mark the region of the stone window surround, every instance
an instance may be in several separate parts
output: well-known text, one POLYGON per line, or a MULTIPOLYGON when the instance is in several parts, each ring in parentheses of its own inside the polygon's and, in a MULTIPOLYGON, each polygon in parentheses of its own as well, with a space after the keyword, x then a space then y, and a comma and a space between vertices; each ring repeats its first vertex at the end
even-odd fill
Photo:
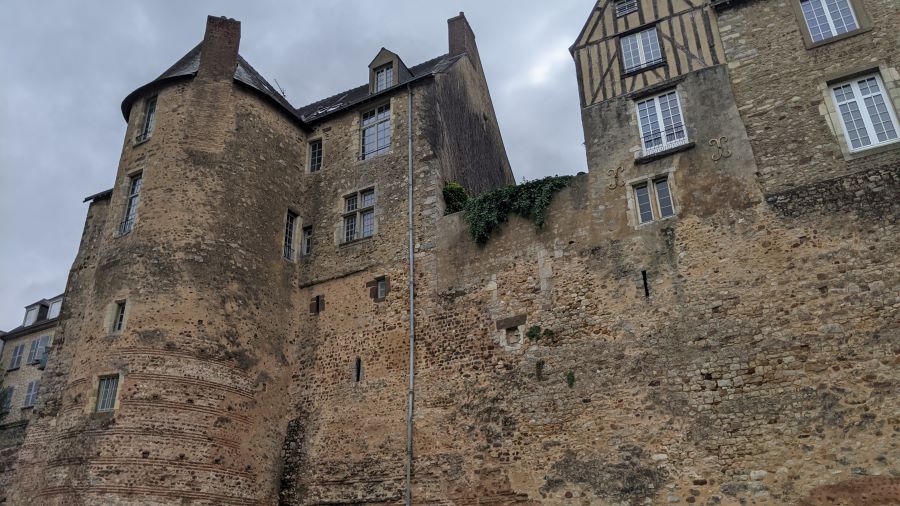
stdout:
POLYGON ((671 167, 663 172, 650 175, 644 175, 626 180, 624 184, 626 192, 628 223, 634 230, 668 221, 677 217, 680 211, 676 197, 676 187, 674 179, 675 168, 671 167), (651 206, 653 207, 654 219, 646 222, 641 222, 639 216, 639 208, 633 187, 646 183, 652 189, 654 181, 665 178, 668 184, 670 198, 672 202, 673 214, 669 216, 658 218, 659 213, 658 204, 655 192, 651 192, 651 206))
POLYGON ((302 221, 298 213, 293 208, 288 207, 285 217, 283 228, 282 247, 283 252, 282 256, 282 260, 286 262, 294 262, 297 256, 298 251, 297 244, 298 236, 297 231, 302 229, 302 221))
POLYGON ((379 228, 379 216, 378 199, 379 191, 377 185, 364 185, 358 189, 354 189, 343 192, 338 200, 338 206, 337 211, 338 219, 335 226, 334 235, 335 244, 339 247, 341 247, 371 240, 378 234, 379 228), (357 228, 356 237, 349 241, 345 241, 345 217, 349 216, 354 213, 357 218, 357 228), (373 213, 373 229, 371 235, 362 237, 362 212, 369 210, 373 213), (362 194, 370 191, 373 192, 375 200, 374 206, 362 207, 362 194), (357 208, 353 211, 346 211, 346 198, 357 195, 357 208))
POLYGON ((127 297, 118 297, 108 304, 104 321, 104 327, 108 335, 121 335, 127 326, 129 315, 133 305, 129 303, 127 297), (120 330, 115 330, 115 322, 117 315, 119 304, 124 304, 124 311, 121 328, 120 330))
POLYGON ((124 376, 120 371, 114 370, 106 370, 92 376, 91 381, 91 388, 90 393, 87 397, 84 407, 84 413, 93 416, 111 416, 118 412, 120 407, 120 395, 123 390, 124 376), (118 380, 117 385, 113 408, 111 411, 104 411, 100 412, 96 411, 99 394, 100 379, 111 377, 118 376, 118 380))
POLYGON ((813 42, 807 23, 800 4, 800 0, 790 0, 791 6, 795 19, 799 26, 804 45, 808 50, 819 47, 851 37, 871 30, 872 26, 872 22, 865 10, 862 0, 848 0, 854 12, 859 28, 855 30, 837 35, 828 39, 817 42, 813 42))
POLYGON ((824 98, 819 111, 839 146, 845 161, 851 161, 859 158, 900 148, 900 141, 851 152, 840 116, 831 90, 831 86, 840 82, 849 80, 866 74, 879 73, 887 96, 894 109, 895 115, 900 116, 900 74, 896 68, 881 64, 856 68, 825 76, 817 85, 824 98))
MULTIPOLYGON (((354 120, 354 124, 355 128, 358 132, 356 162, 363 163, 391 154, 394 148, 395 142, 393 129, 395 124, 395 109, 393 100, 388 98, 383 101, 374 101, 359 109, 354 120), (387 121, 391 129, 391 137, 387 148, 382 149, 365 156, 364 152, 365 148, 363 141, 363 132, 367 127, 362 126, 364 122, 363 118, 366 114, 374 111, 377 115, 377 110, 387 105, 389 114, 387 121)), ((377 138, 377 126, 374 131, 377 138)))

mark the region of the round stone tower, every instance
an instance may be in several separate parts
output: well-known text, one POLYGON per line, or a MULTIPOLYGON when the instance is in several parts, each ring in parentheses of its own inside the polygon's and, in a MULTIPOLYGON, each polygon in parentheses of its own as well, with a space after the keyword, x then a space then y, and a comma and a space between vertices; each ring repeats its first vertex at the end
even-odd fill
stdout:
POLYGON ((16 505, 35 500, 42 504, 168 504, 186 499, 201 504, 247 504, 276 503, 277 471, 291 370, 285 350, 303 309, 283 247, 287 211, 291 208, 305 154, 306 127, 287 102, 238 53, 241 25, 235 20, 209 17, 204 41, 157 79, 128 95, 122 106, 128 125, 114 188, 92 203, 79 256, 71 272, 61 341, 49 371, 59 384, 48 383, 46 415, 35 423, 22 450, 16 488, 10 496, 16 505))

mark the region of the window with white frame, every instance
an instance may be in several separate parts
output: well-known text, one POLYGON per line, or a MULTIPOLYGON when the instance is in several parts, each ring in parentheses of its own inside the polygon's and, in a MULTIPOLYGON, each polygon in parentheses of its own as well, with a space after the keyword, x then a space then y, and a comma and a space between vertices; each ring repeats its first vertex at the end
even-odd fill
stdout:
POLYGON ((668 176, 656 178, 638 183, 632 184, 632 188, 637 214, 638 222, 642 224, 669 217, 675 215, 675 208, 669 184, 668 176))
POLYGON ((130 177, 129 188, 126 198, 126 206, 124 216, 119 228, 120 235, 126 234, 132 231, 136 219, 137 209, 140 199, 140 193, 142 185, 142 173, 130 177))
POLYGON ((36 402, 39 388, 40 384, 40 380, 34 380, 29 382, 27 388, 26 393, 23 404, 23 408, 28 408, 34 406, 36 402))
POLYGON ((617 0, 615 4, 616 17, 621 17, 638 10, 638 0, 617 0))
POLYGON ((98 412, 109 412, 114 410, 119 378, 118 374, 111 376, 100 377, 99 380, 96 410, 98 412))
POLYGON ((30 344, 28 356, 26 364, 31 364, 35 362, 37 356, 37 361, 41 357, 37 354, 40 342, 40 338, 32 340, 30 344))
POLYGON ((21 365, 22 358, 24 354, 24 344, 19 344, 13 348, 10 361, 8 368, 9 370, 18 369, 21 365))
POLYGON ((364 113, 362 117, 361 146, 362 144, 361 159, 367 159, 388 152, 391 146, 391 141, 392 129, 390 121, 390 104, 386 104, 364 113))
POLYGON ((663 58, 656 27, 625 36, 620 39, 620 43, 623 66, 625 73, 634 71, 657 64, 663 61, 663 58))
POLYGON ((48 313, 47 318, 50 319, 57 318, 60 312, 62 301, 60 298, 51 302, 48 313))
POLYGON ((38 314, 39 308, 35 307, 34 308, 30 308, 26 310, 25 320, 24 318, 23 326, 28 326, 32 324, 36 321, 38 314))
POLYGON ((855 14, 850 0, 800 0, 800 6, 807 25, 812 42, 818 42, 859 29, 859 23, 855 14))
POLYGON ((636 106, 643 151, 644 155, 649 155, 679 146, 688 142, 688 141, 677 91, 674 90, 637 102, 636 106))
POLYGON ((393 86, 393 68, 392 64, 388 64, 375 69, 375 92, 381 91, 393 86))
POLYGON ((136 138, 136 142, 142 142, 148 140, 152 135, 155 124, 157 97, 154 96, 147 99, 145 103, 145 109, 143 121, 141 125, 141 129, 136 138))
POLYGON ((7 386, 0 394, 0 413, 6 413, 10 411, 12 404, 13 397, 15 390, 13 386, 7 386))
POLYGON ((35 355, 33 359, 29 360, 29 363, 42 363, 47 353, 47 349, 50 347, 51 341, 51 336, 48 335, 39 337, 37 349, 35 355))
POLYGON ((848 143, 850 151, 858 151, 898 141, 898 123, 896 115, 879 74, 875 73, 850 80, 832 86, 832 92, 848 143))
POLYGON ((349 242, 357 239, 370 237, 374 234, 375 224, 374 215, 375 197, 375 193, 374 189, 367 189, 344 197, 343 236, 343 242, 349 242))

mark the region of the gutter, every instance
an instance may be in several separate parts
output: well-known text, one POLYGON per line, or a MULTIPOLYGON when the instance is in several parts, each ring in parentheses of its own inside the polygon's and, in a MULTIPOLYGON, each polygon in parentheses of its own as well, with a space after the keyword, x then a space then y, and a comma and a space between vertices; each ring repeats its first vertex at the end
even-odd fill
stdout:
POLYGON ((407 427, 407 448, 405 506, 412 506, 413 435, 414 396, 415 378, 415 287, 414 246, 414 209, 413 205, 414 189, 413 150, 413 99, 412 82, 407 82, 408 102, 408 130, 407 134, 408 148, 408 247, 409 277, 408 281, 409 299, 409 373, 407 427))

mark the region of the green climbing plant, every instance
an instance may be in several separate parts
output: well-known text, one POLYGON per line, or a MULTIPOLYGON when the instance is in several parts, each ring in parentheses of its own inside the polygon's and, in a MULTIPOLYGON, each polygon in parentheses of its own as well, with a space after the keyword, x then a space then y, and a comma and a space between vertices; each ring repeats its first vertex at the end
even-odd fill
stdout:
POLYGON ((443 189, 443 193, 444 201, 446 205, 445 214, 452 214, 464 210, 467 203, 470 199, 469 195, 463 186, 455 182, 447 182, 443 189))
POLYGON ((573 388, 575 381, 575 373, 571 371, 569 371, 566 376, 566 382, 569 388, 573 388))
POLYGON ((472 238, 479 244, 485 244, 496 229, 503 223, 507 221, 509 213, 515 213, 535 223, 538 227, 542 227, 546 218, 546 210, 550 203, 554 194, 571 183, 575 176, 553 176, 526 182, 521 184, 502 187, 469 199, 465 205, 465 215, 472 238))

